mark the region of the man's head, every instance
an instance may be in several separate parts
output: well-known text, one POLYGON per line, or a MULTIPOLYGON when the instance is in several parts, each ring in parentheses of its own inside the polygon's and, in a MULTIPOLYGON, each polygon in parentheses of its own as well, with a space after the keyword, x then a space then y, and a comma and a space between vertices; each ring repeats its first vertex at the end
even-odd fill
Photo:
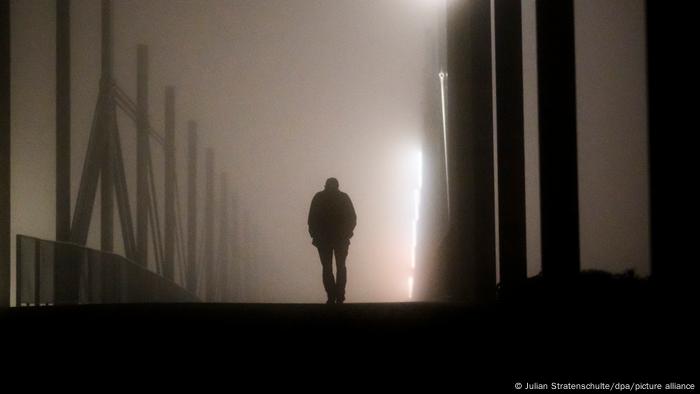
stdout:
POLYGON ((332 177, 326 180, 325 185, 325 190, 334 191, 340 190, 339 189, 339 183, 337 179, 332 177))

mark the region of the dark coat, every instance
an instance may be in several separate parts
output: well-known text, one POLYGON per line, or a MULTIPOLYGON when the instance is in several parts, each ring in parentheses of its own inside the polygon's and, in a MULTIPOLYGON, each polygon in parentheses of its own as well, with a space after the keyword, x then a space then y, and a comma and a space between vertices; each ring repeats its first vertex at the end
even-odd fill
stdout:
POLYGON ((309 212, 308 220, 309 232, 313 240, 313 245, 318 246, 331 246, 335 245, 348 244, 350 239, 353 235, 353 231, 356 225, 356 214, 352 202, 346 193, 336 190, 325 190, 316 193, 312 200, 309 212))

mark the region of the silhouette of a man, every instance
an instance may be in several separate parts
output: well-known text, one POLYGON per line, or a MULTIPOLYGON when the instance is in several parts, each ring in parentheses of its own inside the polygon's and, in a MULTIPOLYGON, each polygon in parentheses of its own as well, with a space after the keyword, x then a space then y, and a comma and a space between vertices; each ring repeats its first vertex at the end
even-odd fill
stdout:
POLYGON ((327 304, 343 303, 345 299, 346 271, 345 263, 351 238, 356 224, 356 214, 351 200, 347 194, 339 190, 339 184, 337 178, 327 178, 324 190, 315 194, 312 200, 309 212, 308 221, 309 232, 313 240, 312 244, 317 247, 322 265, 322 273, 324 287, 328 297, 327 304), (337 270, 337 279, 333 275, 333 253, 335 255, 337 270))

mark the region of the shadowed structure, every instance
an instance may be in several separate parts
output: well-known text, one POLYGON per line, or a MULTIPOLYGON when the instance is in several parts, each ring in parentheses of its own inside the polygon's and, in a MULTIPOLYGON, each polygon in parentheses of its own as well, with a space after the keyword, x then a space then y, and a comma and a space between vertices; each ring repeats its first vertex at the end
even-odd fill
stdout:
POLYGON ((536 0, 539 119, 540 189, 541 215, 542 275, 558 278, 571 277, 580 271, 579 242, 576 102, 576 87, 574 41, 574 21, 573 0, 536 0))
POLYGON ((9 306, 10 298, 10 248, 11 242, 10 225, 11 221, 10 188, 11 184, 10 173, 10 90, 10 6, 9 1, 1 1, 0 6, 0 307, 9 306))
POLYGON ((517 0, 494 0, 495 41, 497 129, 498 187, 499 227, 499 244, 500 282, 504 289, 521 284, 527 277, 525 182, 525 175, 523 109, 523 84, 521 2, 517 0))
POLYGON ((484 61, 491 58, 491 27, 490 0, 464 0, 450 2, 448 10, 447 54, 449 83, 447 120, 449 131, 447 145, 448 149, 450 196, 450 228, 444 258, 447 269, 444 279, 450 299, 478 303, 495 301, 495 218, 494 189, 491 61, 484 61))

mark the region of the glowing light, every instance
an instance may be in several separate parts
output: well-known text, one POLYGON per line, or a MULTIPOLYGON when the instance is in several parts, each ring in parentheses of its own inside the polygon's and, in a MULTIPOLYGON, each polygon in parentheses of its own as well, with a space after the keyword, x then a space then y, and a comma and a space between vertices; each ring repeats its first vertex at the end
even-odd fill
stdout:
POLYGON ((450 217, 450 194, 449 179, 448 162, 447 137, 446 114, 445 80, 448 76, 446 72, 440 71, 439 76, 440 80, 441 98, 442 125, 443 131, 444 152, 445 166, 446 197, 446 202, 448 221, 450 217))
POLYGON ((420 189, 418 189, 420 188, 414 189, 414 221, 415 221, 419 220, 420 194, 420 189))
POLYGON ((423 177, 422 171, 423 163, 423 158, 422 151, 419 151, 418 154, 418 189, 422 189, 423 177))
POLYGON ((413 292, 414 272, 416 264, 418 243, 418 221, 420 217, 420 202, 422 183, 422 170, 423 164, 422 151, 419 151, 417 155, 416 178, 417 180, 416 187, 413 191, 413 200, 414 206, 412 222, 411 263, 411 275, 408 279, 409 286, 408 291, 409 300, 413 298, 413 292))
POLYGON ((412 233, 413 237, 412 241, 412 268, 415 268, 416 253, 417 245, 417 222, 415 219, 412 224, 412 228, 413 232, 412 233))

